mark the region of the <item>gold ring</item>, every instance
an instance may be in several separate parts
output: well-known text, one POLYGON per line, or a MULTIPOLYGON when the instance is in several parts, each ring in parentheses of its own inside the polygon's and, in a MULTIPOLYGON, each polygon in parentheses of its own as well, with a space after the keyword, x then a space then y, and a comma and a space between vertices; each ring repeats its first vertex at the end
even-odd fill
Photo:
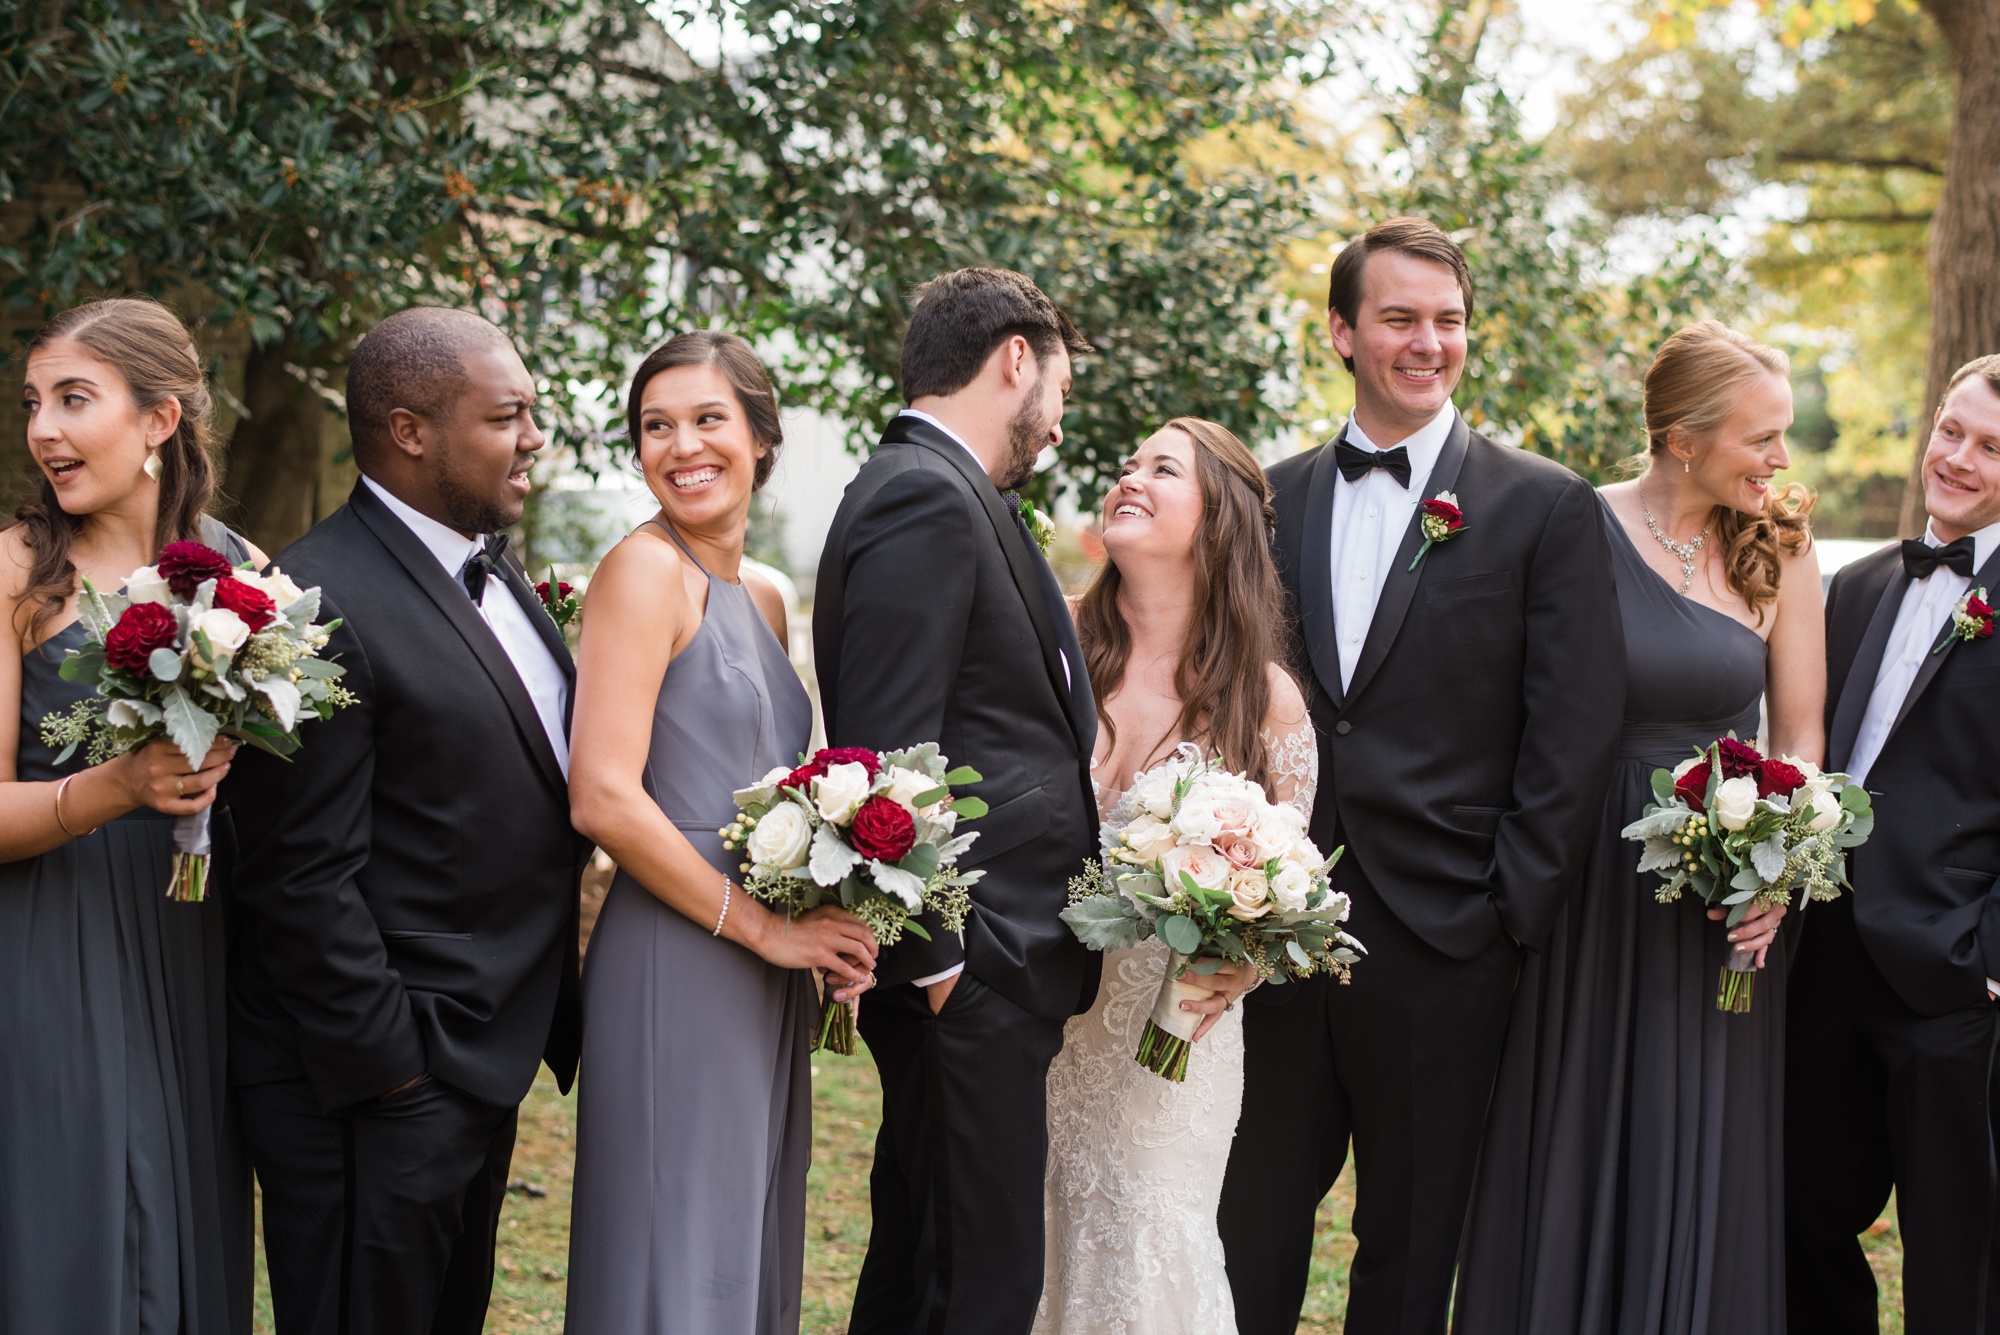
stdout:
POLYGON ((177 796, 185 796, 184 786, 182 777, 176 775, 175 782, 177 796))

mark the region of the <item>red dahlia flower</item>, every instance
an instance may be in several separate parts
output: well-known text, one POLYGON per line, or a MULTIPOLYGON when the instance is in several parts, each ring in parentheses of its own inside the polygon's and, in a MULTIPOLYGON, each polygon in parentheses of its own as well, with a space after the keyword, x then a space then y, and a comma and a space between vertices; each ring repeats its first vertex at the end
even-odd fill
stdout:
POLYGON ((175 596, 184 600, 192 599, 201 583, 209 579, 223 580, 231 574, 233 567, 223 554, 199 542, 184 541, 167 544, 162 550, 155 566, 175 596))
POLYGON ((157 648, 173 648, 178 629, 176 617, 166 608, 154 603, 137 603, 128 606, 106 636, 105 659, 110 667, 137 676, 148 676, 150 655, 157 648))
POLYGON ((1754 747, 1732 738, 1725 738, 1718 743, 1722 772, 1725 779, 1755 774, 1764 758, 1754 747))

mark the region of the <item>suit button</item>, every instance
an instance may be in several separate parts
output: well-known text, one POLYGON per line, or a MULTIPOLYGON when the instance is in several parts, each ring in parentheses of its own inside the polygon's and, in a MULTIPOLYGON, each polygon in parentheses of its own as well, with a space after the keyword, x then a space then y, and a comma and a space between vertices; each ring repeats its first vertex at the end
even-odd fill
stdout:
POLYGON ((1346 720, 1338 720, 1334 726, 1334 730, 1337 735, 1344 736, 1349 734, 1352 729, 1352 725, 1350 721, 1346 720))

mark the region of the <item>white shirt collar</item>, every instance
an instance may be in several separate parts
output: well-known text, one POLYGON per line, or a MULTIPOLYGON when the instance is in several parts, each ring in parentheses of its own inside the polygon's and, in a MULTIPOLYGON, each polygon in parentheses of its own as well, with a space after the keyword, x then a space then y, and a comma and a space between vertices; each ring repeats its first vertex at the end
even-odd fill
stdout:
POLYGON ((951 428, 933 415, 907 406, 900 409, 899 415, 911 416, 934 426, 973 455, 975 462, 979 464, 981 471, 985 471, 983 463, 979 463, 977 454, 968 443, 951 428))
POLYGON ((364 473, 361 479, 398 519, 402 521, 434 556, 452 578, 456 579, 469 557, 483 546, 483 537, 468 538, 437 520, 414 509, 364 473))
MULTIPOLYGON (((1398 444, 1408 450, 1413 478, 1426 477, 1433 467, 1456 420, 1455 406, 1448 400, 1438 414, 1428 423, 1398 444)), ((1344 431, 1348 443, 1364 450, 1378 451, 1382 448, 1370 440, 1351 416, 1344 431)))
MULTIPOLYGON (((1973 567, 1975 573, 1984 568, 2000 546, 2000 521, 1972 533, 1975 553, 1973 567)), ((1931 521, 1927 521, 1925 540, 1932 548, 1945 545, 1935 532, 1931 521)))

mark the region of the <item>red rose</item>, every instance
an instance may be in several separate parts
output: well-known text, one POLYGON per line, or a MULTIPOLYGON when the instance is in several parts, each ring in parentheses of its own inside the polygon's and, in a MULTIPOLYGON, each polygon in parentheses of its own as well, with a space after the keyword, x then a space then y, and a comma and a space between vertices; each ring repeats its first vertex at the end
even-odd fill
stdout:
POLYGON ((1463 526, 1462 512, 1457 506, 1439 499, 1430 499, 1422 502, 1421 507, 1424 514, 1430 517, 1442 520, 1450 530, 1455 530, 1463 526))
POLYGON ((826 768, 817 756, 796 768, 779 783, 780 788, 790 788, 809 793, 811 781, 824 775, 826 768))
POLYGON ((1993 608, 1976 595, 1968 595, 1965 610, 1968 615, 1975 618, 1983 618, 1990 619, 1994 614, 1993 608))
POLYGON ((173 648, 178 629, 176 617, 166 608, 154 603, 138 603, 128 606, 106 636, 105 656, 108 666, 138 676, 148 675, 149 656, 157 648, 173 648))
POLYGON ((184 600, 192 599, 201 583, 209 579, 221 580, 229 576, 234 568, 225 556, 202 543, 183 541, 169 544, 163 548, 156 563, 156 568, 175 596, 184 600))
POLYGON ((276 609, 273 600, 261 590, 235 578, 224 578, 217 581, 213 601, 214 606, 234 612, 244 621, 252 633, 260 631, 276 619, 276 609))
POLYGON ((1710 764, 1704 759, 1690 769, 1676 782, 1675 792, 1693 808, 1699 810, 1704 808, 1707 789, 1711 772, 1710 764))
POLYGON ((884 796, 868 798, 857 810, 848 833, 851 846, 864 857, 893 864, 908 854, 915 844, 914 819, 906 808, 884 796))
POLYGON ((559 581, 555 582, 555 595, 551 597, 551 585, 549 581, 542 581, 535 586, 535 590, 539 598, 546 603, 568 598, 572 592, 572 586, 566 582, 559 581))
POLYGON ((1725 738, 1718 743, 1722 771, 1724 779, 1754 775, 1763 761, 1761 754, 1753 747, 1732 738, 1725 738))
POLYGON ((1805 776, 1798 768, 1779 760, 1765 760, 1757 767, 1756 776, 1759 798, 1768 797, 1776 794, 1789 795, 1805 784, 1805 776))

